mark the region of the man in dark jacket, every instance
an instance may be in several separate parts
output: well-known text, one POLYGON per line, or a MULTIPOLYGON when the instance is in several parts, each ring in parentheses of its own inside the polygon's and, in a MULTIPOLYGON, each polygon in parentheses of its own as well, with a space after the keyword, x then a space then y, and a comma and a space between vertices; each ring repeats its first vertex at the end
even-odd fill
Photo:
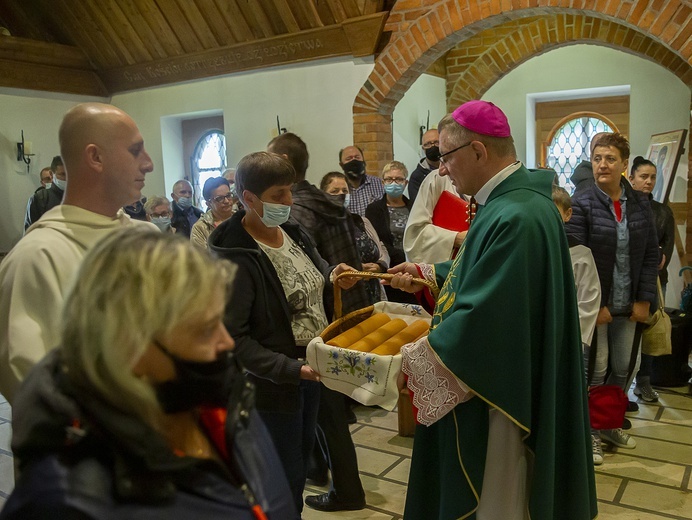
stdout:
POLYGON ((439 134, 437 129, 430 129, 424 133, 422 141, 422 147, 425 157, 421 159, 415 170, 411 174, 408 186, 408 192, 411 205, 414 203, 422 182, 430 172, 439 168, 439 134))
MULTIPOLYGON (((320 255, 331 265, 345 263, 357 269, 363 268, 355 242, 353 224, 346 208, 331 201, 326 194, 305 179, 309 161, 309 155, 305 144, 300 137, 292 133, 284 133, 272 140, 268 145, 267 150, 284 156, 293 166, 296 172, 296 182, 292 190, 293 202, 290 215, 301 224, 312 238, 320 255)), ((363 283, 359 283, 342 296, 344 314, 370 305, 374 302, 369 299, 363 283)))
POLYGON ((173 218, 171 223, 172 227, 176 229, 176 233, 180 233, 189 238, 192 227, 203 214, 202 210, 192 205, 192 194, 193 192, 191 184, 186 180, 179 180, 174 184, 171 196, 173 200, 173 218))
POLYGON ((54 157, 51 163, 50 170, 53 176, 53 181, 48 188, 39 188, 29 200, 25 218, 25 230, 34 223, 46 212, 52 208, 62 203, 66 182, 66 176, 65 169, 60 155, 54 157))

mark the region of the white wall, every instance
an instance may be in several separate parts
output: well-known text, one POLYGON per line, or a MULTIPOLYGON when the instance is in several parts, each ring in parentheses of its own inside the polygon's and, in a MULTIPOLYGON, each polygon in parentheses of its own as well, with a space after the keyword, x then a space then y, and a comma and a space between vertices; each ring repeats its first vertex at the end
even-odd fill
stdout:
POLYGON ((56 94, 40 93, 16 89, 0 88, 0 252, 7 252, 23 234, 23 222, 28 199, 40 185, 39 176, 40 170, 49 165, 53 157, 59 154, 58 129, 64 113, 76 104, 86 101, 107 101, 101 98, 91 98, 56 94), (16 143, 20 141, 23 128, 25 141, 32 141, 32 150, 36 154, 31 161, 28 173, 26 163, 16 160, 16 143))
MULTIPOLYGON (((645 155, 651 135, 677 129, 688 129, 690 122, 690 90, 680 79, 662 67, 650 61, 613 49, 591 45, 580 44, 553 50, 524 63, 501 79, 489 89, 483 98, 496 104, 507 114, 520 159, 525 160, 534 144, 533 136, 527 136, 525 121, 530 115, 530 106, 527 114, 527 97, 533 94, 565 90, 630 85, 630 134, 631 156, 645 155)), ((685 152, 681 158, 670 196, 671 202, 686 202, 688 156, 685 152)), ((682 283, 677 274, 680 264, 676 250, 669 266, 670 278, 666 298, 667 306, 678 306, 682 283)), ((683 226, 678 226, 684 244, 686 234, 683 226)))
POLYGON ((280 117, 281 126, 298 135, 306 142, 311 157, 307 179, 316 184, 327 171, 338 169, 338 150, 353 142, 352 105, 357 94, 373 68, 372 60, 339 59, 318 61, 303 65, 281 67, 202 81, 115 95, 112 102, 130 114, 138 124, 145 139, 145 145, 154 162, 155 170, 149 176, 144 191, 145 195, 170 193, 173 183, 181 177, 182 164, 190 159, 182 157, 182 147, 178 146, 179 153, 171 153, 177 146, 166 146, 166 156, 162 155, 162 140, 179 143, 179 120, 192 114, 221 109, 223 116, 229 167, 234 167, 243 156, 252 152, 266 149, 267 143, 277 134, 276 115, 280 117))
POLYGON ((436 128, 438 123, 446 113, 445 79, 427 74, 423 74, 415 82, 396 106, 393 115, 393 145, 394 159, 405 164, 411 173, 423 156, 420 144, 420 126, 426 125, 429 109, 430 113, 430 128, 436 128))

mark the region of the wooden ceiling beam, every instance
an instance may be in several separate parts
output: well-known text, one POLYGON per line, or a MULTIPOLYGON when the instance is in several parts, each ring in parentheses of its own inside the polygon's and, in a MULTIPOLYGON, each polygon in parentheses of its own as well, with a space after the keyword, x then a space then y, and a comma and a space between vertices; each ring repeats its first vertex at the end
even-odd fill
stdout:
POLYGON ((384 0, 364 0, 364 5, 362 11, 363 15, 367 15, 382 11, 384 8, 384 0))
POLYGON ((27 38, 40 40, 44 39, 41 29, 28 15, 26 11, 28 7, 28 2, 0 2, 0 16, 8 25, 8 29, 12 31, 12 36, 17 36, 27 38))
POLYGON ((22 62, 12 60, 0 59, 0 85, 6 87, 75 94, 105 97, 109 94, 97 74, 92 71, 51 66, 43 64, 22 62))
POLYGON ((135 65, 104 70, 99 73, 108 90, 113 93, 210 77, 283 64, 304 62, 316 59, 348 55, 364 56, 373 54, 377 47, 388 12, 382 12, 348 20, 344 23, 256 41, 135 65))
POLYGON ((221 44, 216 39, 206 20, 202 15, 198 7, 194 1, 190 0, 177 0, 178 6, 183 14, 187 21, 187 25, 195 34, 204 49, 217 48, 221 44))
POLYGON ((0 36, 0 59, 10 60, 45 65, 49 65, 66 68, 93 70, 93 66, 81 49, 77 47, 39 41, 31 39, 8 36, 0 36))
POLYGON ((358 17, 362 15, 362 13, 358 5, 356 0, 339 0, 343 7, 346 13, 347 18, 354 18, 358 17))
POLYGON ((302 0, 297 3, 297 7, 304 15, 308 22, 310 28, 315 28, 322 27, 326 25, 322 20, 313 0, 302 0))
POLYGON ((245 42, 253 40, 254 36, 243 15, 238 6, 234 0, 216 0, 216 4, 228 27, 232 32, 236 41, 239 42, 245 42))
POLYGON ((135 6, 141 14, 141 16, 148 26, 149 30, 160 43, 165 51, 165 57, 182 55, 186 52, 181 42, 178 38, 173 29, 161 12, 156 4, 150 0, 134 0, 135 6))
POLYGON ((348 16, 345 9, 340 0, 327 0, 327 3, 332 14, 334 18, 337 23, 341 23, 346 20, 348 16))
POLYGON ((231 0, 236 2, 252 31, 254 35, 254 39, 260 39, 269 38, 276 35, 275 34, 269 20, 258 2, 254 1, 240 0, 231 0))
POLYGON ((324 0, 316 0, 315 7, 324 26, 328 26, 337 23, 328 2, 324 0))
POLYGON ((295 33, 299 32, 302 28, 299 24, 287 0, 273 0, 273 4, 276 11, 280 16, 289 33, 295 33))
POLYGON ((234 36, 232 31, 227 24, 224 17, 219 9, 215 0, 195 0, 197 6, 201 14, 209 25, 211 31, 219 46, 225 46, 234 44, 238 41, 234 36))

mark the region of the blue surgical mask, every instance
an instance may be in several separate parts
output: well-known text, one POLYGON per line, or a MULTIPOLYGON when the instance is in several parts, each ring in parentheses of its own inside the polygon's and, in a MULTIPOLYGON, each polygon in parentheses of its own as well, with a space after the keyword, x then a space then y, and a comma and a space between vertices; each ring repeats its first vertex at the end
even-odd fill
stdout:
POLYGON ((157 226, 162 232, 167 232, 171 225, 171 217, 152 217, 151 222, 157 226))
POLYGON ((52 183, 45 183, 45 189, 50 189, 52 185, 52 183))
MULTIPOLYGON (((263 214, 260 218, 266 227, 275 227, 279 226, 287 221, 290 215, 291 207, 286 205, 266 202, 260 200, 263 206, 263 214)), ((259 215, 259 213, 255 212, 259 215)))
POLYGON ((188 197, 180 197, 177 201, 178 206, 182 208, 183 209, 187 209, 191 207, 192 205, 192 199, 188 197))
POLYGON ((58 179, 54 174, 53 176, 53 184, 55 184, 57 188, 58 188, 63 191, 64 191, 66 187, 67 181, 65 180, 58 179))
POLYGON ((396 198, 400 197, 404 193, 405 186, 395 183, 391 183, 393 184, 388 184, 383 187, 385 191, 390 197, 396 198))

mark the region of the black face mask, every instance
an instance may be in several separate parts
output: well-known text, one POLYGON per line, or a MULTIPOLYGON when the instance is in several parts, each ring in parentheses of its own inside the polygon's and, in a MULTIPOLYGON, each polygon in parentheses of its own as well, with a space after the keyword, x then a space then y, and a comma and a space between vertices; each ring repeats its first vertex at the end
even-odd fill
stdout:
POLYGON ((337 206, 342 207, 344 207, 345 203, 346 195, 344 194, 331 194, 325 193, 326 198, 331 202, 337 206))
POLYGON ((431 162, 439 162, 440 156, 439 147, 437 146, 432 146, 432 147, 425 149, 424 148, 426 159, 431 162))
POLYGON ((190 410, 203 405, 215 407, 228 407, 233 384, 239 381, 243 381, 244 377, 236 359, 232 352, 227 350, 219 353, 216 360, 209 362, 198 362, 185 360, 171 353, 159 343, 155 342, 158 348, 173 361, 176 373, 176 379, 155 385, 159 402, 166 413, 173 413, 190 410))
POLYGON ((358 180, 362 178, 365 174, 365 170, 366 162, 358 160, 353 160, 349 162, 342 165, 342 169, 343 169, 346 176, 353 180, 358 180))

